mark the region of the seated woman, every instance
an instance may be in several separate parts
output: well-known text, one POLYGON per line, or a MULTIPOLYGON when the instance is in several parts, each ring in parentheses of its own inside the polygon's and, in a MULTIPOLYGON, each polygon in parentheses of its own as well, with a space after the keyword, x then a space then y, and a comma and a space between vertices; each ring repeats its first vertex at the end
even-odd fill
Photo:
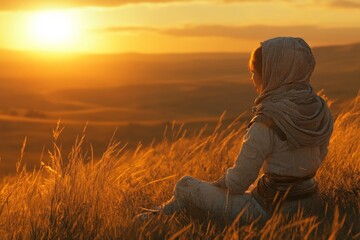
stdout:
MULTIPOLYGON (((173 198, 163 205, 157 208, 159 212, 169 215, 184 209, 197 208, 216 217, 224 217, 232 222, 241 213, 240 222, 248 222, 255 219, 267 220, 278 206, 285 213, 295 213, 299 207, 310 213, 318 207, 319 199, 317 192, 317 184, 314 178, 316 172, 327 153, 327 149, 333 128, 333 122, 331 114, 324 100, 315 93, 309 83, 310 78, 315 66, 315 60, 311 50, 307 43, 302 38, 278 37, 264 42, 252 54, 249 64, 254 84, 259 95, 256 99, 254 105, 254 115, 243 138, 242 148, 233 166, 227 170, 223 177, 212 183, 199 180, 189 176, 182 177, 175 186, 173 198), (261 167, 264 174, 254 183, 257 178, 261 167)), ((149 216, 143 213, 142 217, 149 216)))

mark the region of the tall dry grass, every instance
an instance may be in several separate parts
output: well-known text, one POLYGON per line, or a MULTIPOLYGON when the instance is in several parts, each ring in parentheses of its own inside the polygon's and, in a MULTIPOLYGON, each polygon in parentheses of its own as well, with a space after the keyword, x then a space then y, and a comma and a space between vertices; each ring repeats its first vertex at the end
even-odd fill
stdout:
POLYGON ((67 155, 62 154, 60 139, 62 129, 59 125, 53 132, 54 138, 53 148, 48 153, 49 158, 43 157, 40 171, 29 172, 25 171, 25 162, 21 156, 17 164, 17 175, 4 182, 0 194, 0 239, 224 239, 345 239, 360 239, 359 228, 360 154, 360 94, 354 101, 352 105, 337 117, 328 155, 316 177, 319 181, 321 193, 328 205, 326 218, 320 219, 313 217, 303 217, 301 211, 289 220, 276 213, 264 226, 254 223, 245 226, 235 222, 229 226, 207 219, 202 221, 180 213, 169 216, 160 215, 143 222, 133 221, 133 217, 141 211, 141 207, 150 208, 167 200, 172 196, 173 186, 182 175, 190 175, 206 180, 214 180, 223 174, 226 168, 232 165, 240 148, 245 125, 237 120, 227 126, 222 126, 222 117, 217 127, 210 136, 203 136, 204 129, 195 135, 188 137, 184 129, 171 126, 165 131, 163 140, 160 144, 142 147, 140 143, 136 150, 127 150, 126 147, 112 141, 100 160, 94 160, 92 156, 92 148, 84 145, 85 132, 77 139, 71 152, 67 155))

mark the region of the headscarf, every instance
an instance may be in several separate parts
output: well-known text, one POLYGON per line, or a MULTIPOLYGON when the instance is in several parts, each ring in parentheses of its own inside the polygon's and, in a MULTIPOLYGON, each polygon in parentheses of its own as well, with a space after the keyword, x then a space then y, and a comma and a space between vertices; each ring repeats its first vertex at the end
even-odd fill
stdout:
POLYGON ((273 120, 275 124, 285 135, 290 146, 294 148, 320 146, 328 143, 333 130, 333 119, 325 101, 314 92, 309 82, 310 78, 315 66, 315 60, 311 50, 307 43, 302 38, 282 37, 278 37, 266 41, 262 43, 262 91, 255 101, 254 106, 255 117, 261 115, 265 115, 273 120))

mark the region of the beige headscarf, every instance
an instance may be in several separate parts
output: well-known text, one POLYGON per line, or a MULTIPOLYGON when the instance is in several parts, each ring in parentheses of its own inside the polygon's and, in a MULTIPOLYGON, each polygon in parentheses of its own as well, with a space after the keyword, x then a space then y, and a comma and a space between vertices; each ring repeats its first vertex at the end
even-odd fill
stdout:
POLYGON ((315 66, 315 60, 310 48, 306 42, 300 38, 284 37, 278 37, 266 41, 262 43, 262 92, 255 101, 254 108, 255 116, 263 114, 271 118, 279 129, 285 134, 288 142, 292 147, 297 148, 304 146, 320 146, 323 144, 327 144, 333 130, 333 119, 325 101, 320 97, 314 93, 312 88, 309 83, 310 78, 315 66))

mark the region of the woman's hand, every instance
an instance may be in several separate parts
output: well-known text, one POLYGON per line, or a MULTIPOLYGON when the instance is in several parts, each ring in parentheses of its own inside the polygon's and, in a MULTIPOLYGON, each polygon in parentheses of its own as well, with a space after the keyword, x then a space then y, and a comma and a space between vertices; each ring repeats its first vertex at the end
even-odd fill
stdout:
POLYGON ((223 175, 223 176, 216 180, 217 181, 212 182, 212 186, 213 185, 220 188, 227 189, 227 188, 225 180, 225 175, 223 175))

